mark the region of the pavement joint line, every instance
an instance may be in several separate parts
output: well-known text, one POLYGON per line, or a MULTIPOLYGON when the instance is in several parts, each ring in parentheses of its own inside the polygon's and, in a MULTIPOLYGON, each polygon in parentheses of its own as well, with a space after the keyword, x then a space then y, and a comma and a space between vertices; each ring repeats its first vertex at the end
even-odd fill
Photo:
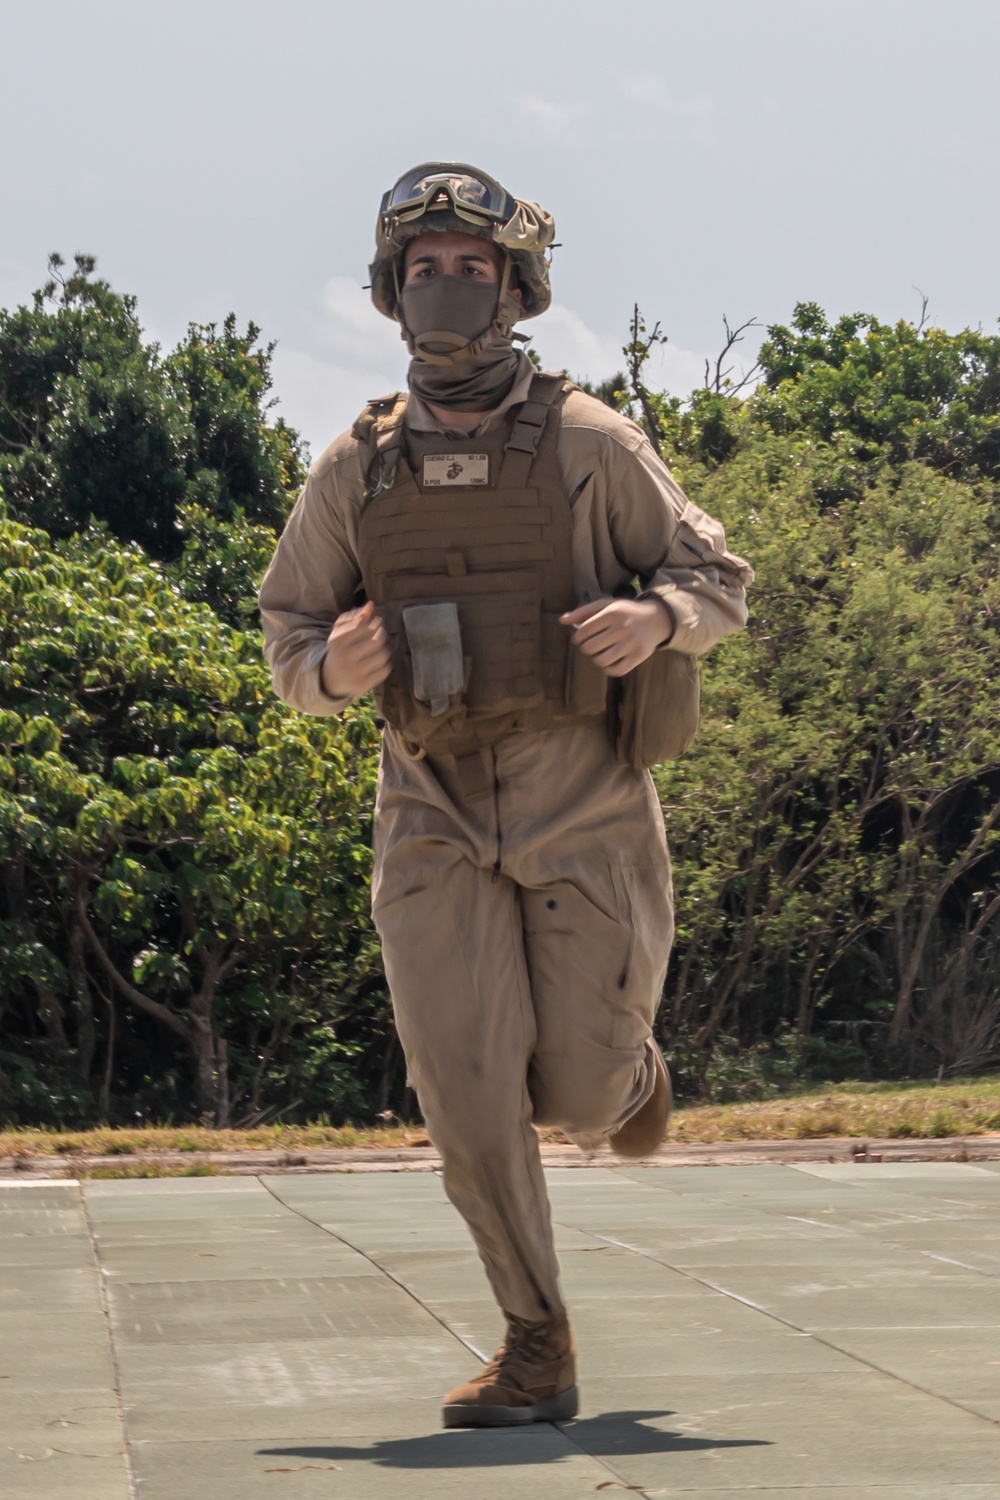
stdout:
POLYGON ((79 1187, 81 1182, 77 1179, 62 1177, 30 1177, 12 1178, 5 1177, 0 1180, 0 1186, 4 1191, 8 1188, 24 1188, 49 1186, 70 1187, 79 1187))
POLYGON ((996 1278, 1000 1273, 975 1266, 960 1260, 938 1254, 930 1251, 922 1250, 921 1254, 939 1262, 956 1266, 990 1278, 996 1278))
MULTIPOLYGON (((414 1292, 372 1256, 352 1243, 342 1235, 316 1220, 280 1197, 267 1182, 260 1178, 261 1185, 284 1207, 362 1256, 377 1270, 414 1300, 421 1309, 484 1364, 488 1362, 486 1355, 458 1333, 414 1292)), ((554 1428, 579 1452, 603 1468, 618 1484, 627 1489, 635 1488, 642 1500, 650 1500, 647 1490, 629 1486, 625 1478, 614 1470, 603 1456, 590 1453, 573 1435, 566 1425, 559 1422, 543 1424, 554 1428)))
MULTIPOLYGON (((804 1337, 809 1338, 894 1381, 985 1422, 994 1427, 1000 1425, 1000 1419, 988 1417, 961 1402, 931 1390, 847 1349, 843 1349, 839 1345, 815 1331, 802 1328, 790 1320, 727 1288, 630 1244, 584 1228, 583 1233, 638 1255, 675 1272, 772 1320, 804 1337)), ((928 1325, 936 1329, 953 1325, 928 1325)), ((563 1228, 577 1227, 562 1224, 563 1228)), ((969 1325, 954 1325, 955 1328, 969 1325)))
POLYGON ((473 1344, 456 1332, 408 1287, 372 1256, 341 1234, 322 1223, 280 1197, 263 1178, 257 1178, 265 1190, 284 1208, 338 1241, 359 1255, 390 1281, 402 1290, 424 1311, 446 1331, 483 1363, 487 1363, 488 1357, 473 1344))
POLYGON ((818 1227, 836 1234, 851 1236, 857 1236, 857 1231, 849 1229, 844 1226, 831 1224, 799 1215, 787 1214, 782 1216, 794 1221, 804 1223, 813 1227, 818 1227))
POLYGON ((125 1407, 118 1354, 104 1270, 101 1262, 98 1241, 87 1203, 85 1191, 81 1185, 77 1184, 82 1212, 89 1237, 97 1275, 102 1312, 107 1332, 114 1382, 116 1402, 122 1434, 124 1460, 129 1491, 130 1500, 138 1500, 138 1485, 125 1407))

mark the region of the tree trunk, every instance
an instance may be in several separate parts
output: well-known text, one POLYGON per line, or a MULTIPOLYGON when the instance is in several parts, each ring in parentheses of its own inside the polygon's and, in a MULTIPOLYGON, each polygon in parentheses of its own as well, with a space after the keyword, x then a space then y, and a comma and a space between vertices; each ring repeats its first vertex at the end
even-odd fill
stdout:
POLYGON ((78 923, 71 918, 69 923, 70 973, 73 1007, 76 1020, 77 1044, 77 1069, 80 1080, 85 1086, 90 1084, 96 1046, 96 1028, 91 991, 84 961, 84 937, 78 923))
POLYGON ((228 1048, 225 1039, 219 1038, 216 1045, 216 1127, 220 1129, 228 1128, 230 1121, 230 1105, 228 1067, 228 1048))
POLYGON ((193 1016, 189 1036, 195 1063, 195 1098, 200 1121, 204 1125, 213 1125, 216 1121, 217 1095, 216 1080, 216 1058, 214 1040, 210 1026, 200 1017, 193 1016))
POLYGON ((388 1110, 391 1090, 397 1071, 397 1058, 399 1050, 398 1040, 394 1027, 389 1034, 383 1056, 377 1093, 377 1114, 383 1114, 388 1110))
POLYGON ((104 996, 109 1012, 108 1037, 104 1069, 98 1096, 98 1109, 102 1122, 109 1123, 111 1114, 111 1087, 113 1078, 114 1058, 116 1034, 116 1012, 113 995, 104 996))

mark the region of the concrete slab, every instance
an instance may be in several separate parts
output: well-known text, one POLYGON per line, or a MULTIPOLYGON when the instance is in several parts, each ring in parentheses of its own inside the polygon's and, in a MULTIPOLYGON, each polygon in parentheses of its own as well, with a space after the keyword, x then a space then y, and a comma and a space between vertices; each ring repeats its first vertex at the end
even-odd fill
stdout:
POLYGON ((985 1174, 984 1165, 953 1162, 888 1163, 851 1163, 802 1163, 793 1165, 790 1169, 796 1172, 851 1186, 877 1187, 894 1179, 911 1185, 924 1179, 938 1183, 965 1182, 971 1179, 982 1179, 985 1174))
POLYGON ((13 1445, 0 1452, 0 1492, 6 1500, 134 1500, 134 1494, 121 1453, 113 1455, 79 1455, 50 1445, 41 1450, 29 1446, 13 1445))
POLYGON ((202 1239, 158 1244, 132 1238, 124 1242, 101 1238, 101 1257, 106 1277, 134 1282, 155 1281, 271 1279, 277 1277, 371 1274, 371 1264, 326 1235, 319 1244, 312 1230, 296 1236, 292 1230, 280 1235, 202 1239))
POLYGON ((0 1242, 19 1251, 0 1262, 0 1493, 7 1500, 127 1500, 130 1492, 120 1405, 100 1278, 78 1186, 29 1193, 0 1183, 0 1242), (57 1245, 59 1255, 45 1253, 57 1245))
POLYGON ((119 1404, 114 1388, 74 1388, 33 1393, 19 1388, 4 1396, 0 1410, 0 1453, 19 1453, 24 1463, 39 1463, 50 1449, 61 1455, 117 1457, 121 1461, 123 1442, 119 1404))
POLYGON ((145 1500, 170 1500, 203 1493, 210 1473, 212 1500, 272 1500, 278 1492, 283 1500, 314 1500, 319 1495, 347 1500, 385 1500, 403 1496, 411 1500, 533 1500, 579 1500, 612 1478, 607 1467, 581 1452, 572 1439, 552 1427, 494 1432, 427 1431, 421 1435, 275 1444, 248 1442, 214 1443, 142 1444, 136 1448, 136 1464, 145 1500))
POLYGON ((476 1359, 441 1326, 419 1338, 329 1339, 247 1344, 234 1348, 231 1344, 126 1348, 120 1355, 121 1376, 130 1394, 129 1429, 138 1440, 322 1440, 331 1436, 415 1435, 436 1425, 433 1398, 469 1377, 476 1359))
POLYGON ((965 1407, 995 1423, 1000 1423, 1000 1342, 994 1329, 949 1328, 929 1335, 925 1329, 840 1330, 828 1336, 845 1354, 862 1359, 912 1385, 965 1407))
POLYGON ((120 1280, 109 1284, 112 1317, 120 1343, 243 1343, 277 1339, 330 1337, 367 1339, 383 1336, 419 1336, 427 1330, 427 1314, 412 1297, 385 1277, 372 1274, 341 1279, 332 1278, 256 1279, 226 1282, 128 1283, 120 1280))
POLYGON ((570 1425, 488 1433, 438 1431, 439 1398, 497 1344, 503 1325, 468 1235, 432 1173, 110 1181, 0 1188, 0 1490, 6 1500, 127 1500, 126 1436, 142 1500, 210 1493, 214 1500, 331 1496, 354 1500, 496 1500, 575 1497, 635 1488, 645 1494, 723 1500, 746 1494, 825 1500, 1000 1500, 1000 1172, 972 1163, 817 1164, 797 1166, 559 1169, 548 1174, 565 1287, 580 1348, 581 1418, 570 1425))
POLYGON ((1000 1437, 995 1426, 876 1371, 859 1369, 844 1373, 817 1373, 808 1377, 775 1374, 756 1382, 718 1372, 667 1386, 647 1381, 641 1407, 605 1407, 602 1415, 572 1424, 573 1439, 594 1456, 609 1462, 623 1479, 653 1493, 740 1485, 762 1489, 837 1484, 853 1490, 863 1485, 935 1483, 996 1483, 1000 1437))
MULTIPOLYGON (((945 1484, 937 1484, 857 1486, 809 1486, 804 1496, 802 1486, 768 1486, 764 1493, 778 1500, 1000 1500, 1000 1484, 945 1484)), ((737 1500, 744 1496, 753 1496, 755 1500, 760 1500, 761 1486, 752 1485, 709 1489, 685 1489, 682 1500, 737 1500)), ((681 1495, 679 1491, 650 1490, 649 1496, 681 1495)))

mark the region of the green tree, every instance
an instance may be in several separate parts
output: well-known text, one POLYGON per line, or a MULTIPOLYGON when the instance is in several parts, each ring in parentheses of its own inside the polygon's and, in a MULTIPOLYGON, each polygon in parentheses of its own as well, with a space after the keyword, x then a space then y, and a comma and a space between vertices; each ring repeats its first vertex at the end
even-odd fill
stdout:
POLYGON ((119 540, 138 542, 157 559, 176 558, 182 552, 185 504, 224 522, 236 521, 279 528, 305 475, 298 437, 280 420, 268 421, 272 346, 259 346, 259 331, 253 324, 241 335, 230 316, 219 332, 215 325, 192 325, 185 341, 167 358, 143 339, 134 298, 119 295, 94 274, 94 258, 77 255, 73 272, 67 275, 61 258, 52 256, 49 280, 30 305, 0 312, 0 492, 11 516, 61 537, 102 521, 119 540))
MULTIPOLYGON (((333 725, 290 714, 274 702, 255 640, 230 629, 209 608, 186 601, 158 566, 100 533, 85 533, 54 548, 45 536, 9 521, 0 524, 0 851, 9 879, 0 934, 9 1000, 33 1001, 46 1021, 50 1045, 65 1058, 73 1030, 84 1082, 92 1067, 97 997, 153 1022, 190 1056, 195 1108, 221 1122, 229 1118, 231 1079, 255 1105, 278 1042, 297 1034, 315 1077, 372 1041, 349 1015, 345 1041, 336 1035, 346 996, 368 996, 376 1035, 384 1033, 384 991, 367 913, 368 827, 374 776, 375 728, 365 706, 333 725)), ((327 1103, 359 1105, 358 1084, 341 1066, 341 1097, 327 1103)))
MULTIPOLYGON (((854 319, 833 329, 800 309, 800 323, 827 330, 809 349, 801 329, 798 367, 776 365, 779 329, 761 357, 771 383, 742 401, 709 391, 734 440, 722 462, 704 441, 704 403, 691 402, 664 448, 690 495, 725 521, 730 543, 757 567, 749 632, 718 650, 705 666, 705 710, 698 746, 684 761, 657 772, 676 856, 681 926, 668 988, 667 1034, 697 1039, 690 1067, 704 1078, 714 1048, 727 1029, 749 1046, 794 1027, 803 1057, 837 1038, 863 1038, 879 1066, 980 1066, 1000 1051, 1000 1001, 989 970, 1000 939, 996 831, 1000 810, 1000 728, 989 685, 997 669, 996 494, 987 468, 995 346, 979 335, 948 335, 864 322, 866 347, 879 346, 874 372, 890 370, 897 390, 917 378, 902 357, 893 367, 885 351, 904 348, 913 361, 966 373, 924 405, 921 419, 886 423, 873 440, 863 402, 844 402, 834 423, 818 394, 839 381, 865 392, 854 319), (962 412, 978 412, 978 435, 970 435, 962 412), (977 378, 965 357, 971 344, 980 352, 977 378), (933 427, 931 440, 911 435, 933 427)), ((876 387, 885 410, 899 415, 897 398, 883 400, 885 375, 876 387)))

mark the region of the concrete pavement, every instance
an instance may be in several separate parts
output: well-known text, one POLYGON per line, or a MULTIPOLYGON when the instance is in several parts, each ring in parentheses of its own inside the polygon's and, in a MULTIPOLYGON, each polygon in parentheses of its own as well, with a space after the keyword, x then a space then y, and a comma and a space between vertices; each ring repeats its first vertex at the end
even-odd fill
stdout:
POLYGON ((717 1500, 748 1494, 819 1500, 1000 1500, 1000 1163, 930 1162, 676 1169, 591 1167, 548 1172, 566 1289, 580 1350, 581 1418, 572 1424, 497 1432, 439 1431, 438 1400, 496 1346, 501 1326, 473 1249, 435 1174, 397 1173, 0 1183, 0 1492, 6 1500, 260 1500, 531 1499, 623 1494, 717 1500))

